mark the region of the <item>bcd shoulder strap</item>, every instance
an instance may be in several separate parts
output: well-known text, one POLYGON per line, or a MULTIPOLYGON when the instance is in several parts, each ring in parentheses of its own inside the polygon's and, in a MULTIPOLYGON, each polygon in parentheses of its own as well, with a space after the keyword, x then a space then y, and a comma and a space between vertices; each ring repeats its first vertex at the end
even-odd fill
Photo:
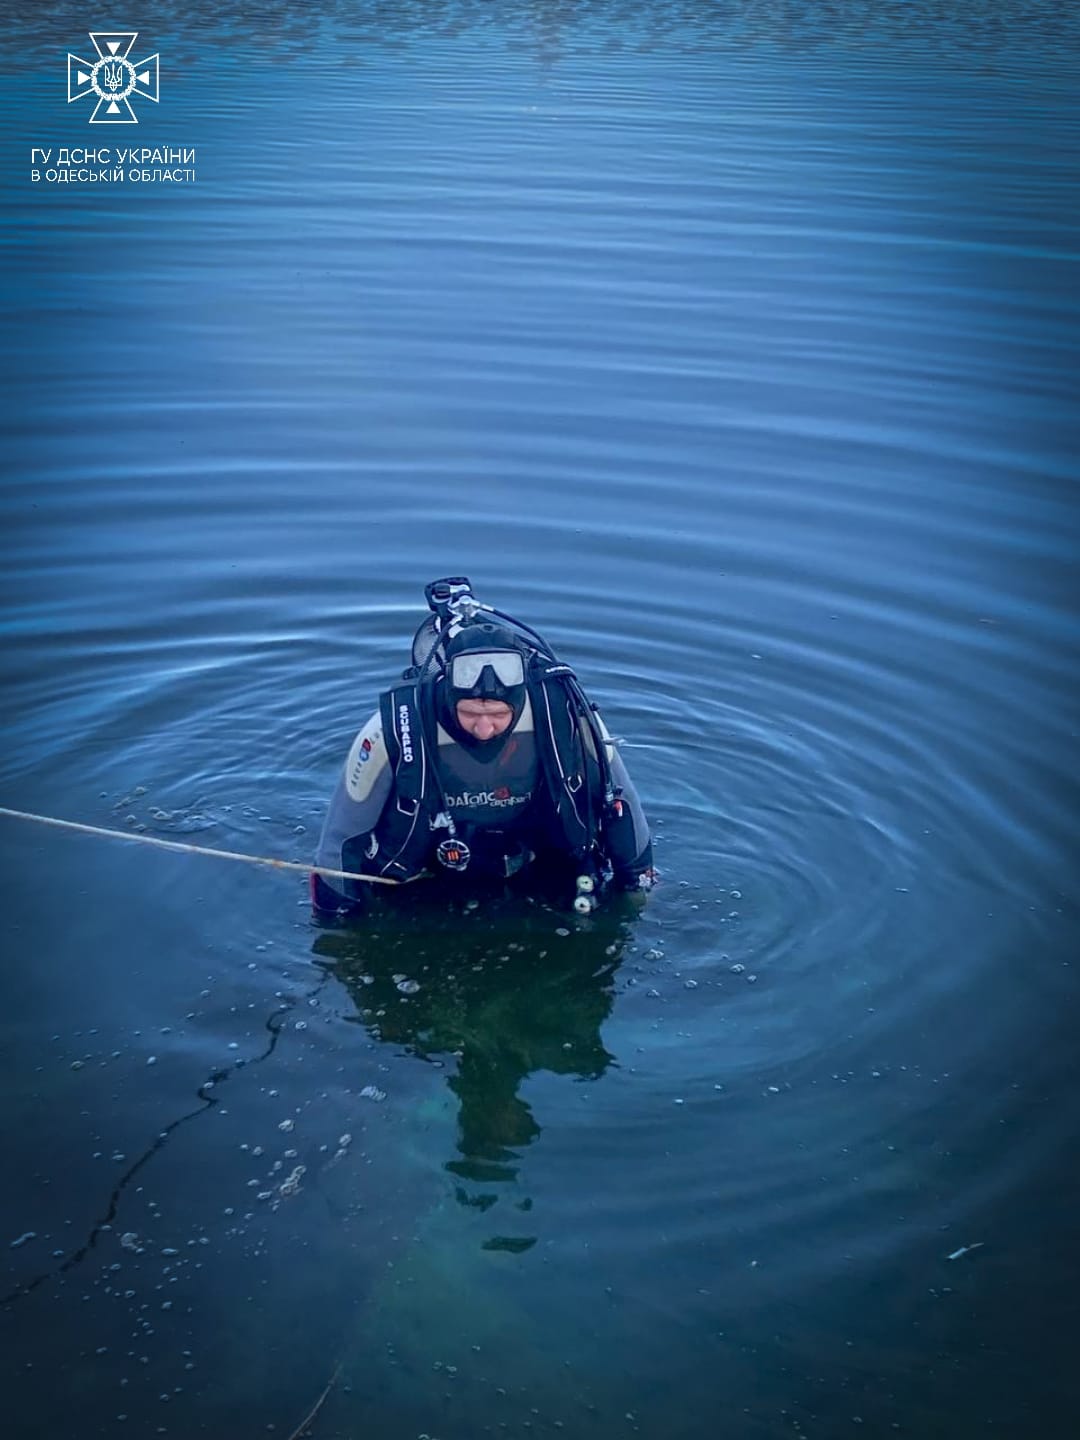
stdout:
POLYGON ((574 676, 570 667, 557 663, 545 665, 531 687, 538 696, 534 702, 535 728, 542 770, 563 845, 575 859, 584 862, 590 854, 599 836, 599 768, 588 754, 581 728, 587 723, 566 681, 574 676))
POLYGON ((376 862, 378 873, 398 878, 412 878, 424 868, 430 848, 430 829, 426 813, 430 784, 430 768, 415 685, 402 685, 380 695, 380 708, 387 751, 395 779, 393 790, 377 827, 378 851, 376 862))

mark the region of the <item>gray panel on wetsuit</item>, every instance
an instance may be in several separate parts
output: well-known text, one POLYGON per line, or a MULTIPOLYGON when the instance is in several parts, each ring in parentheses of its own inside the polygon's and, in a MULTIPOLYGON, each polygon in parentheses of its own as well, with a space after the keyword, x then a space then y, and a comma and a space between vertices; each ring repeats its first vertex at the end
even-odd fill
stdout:
POLYGON ((342 848, 348 840, 374 830, 392 789, 392 774, 383 737, 380 712, 376 711, 354 740, 332 796, 317 849, 316 864, 334 869, 348 869, 343 863, 342 848))

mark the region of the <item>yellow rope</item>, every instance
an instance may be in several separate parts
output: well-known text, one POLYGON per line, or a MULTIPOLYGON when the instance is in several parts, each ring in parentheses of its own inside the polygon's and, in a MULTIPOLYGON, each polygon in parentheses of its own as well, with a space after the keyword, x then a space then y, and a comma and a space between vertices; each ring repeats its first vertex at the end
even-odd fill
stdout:
POLYGON ((106 828, 18 810, 0 806, 0 815, 98 836, 135 842, 160 848, 287 870, 316 874, 329 878, 352 880, 367 883, 395 885, 408 882, 387 877, 367 875, 268 857, 263 857, 164 839, 154 836, 106 828))

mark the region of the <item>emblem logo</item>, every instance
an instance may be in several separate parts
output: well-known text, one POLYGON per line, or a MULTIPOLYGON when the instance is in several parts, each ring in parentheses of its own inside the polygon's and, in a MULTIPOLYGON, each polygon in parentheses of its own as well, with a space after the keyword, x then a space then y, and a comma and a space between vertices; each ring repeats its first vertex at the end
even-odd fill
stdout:
POLYGON ((436 856, 439 862, 447 868, 454 871, 463 871, 468 865, 471 858, 471 853, 468 846, 464 841, 454 838, 447 838, 440 842, 436 850, 436 856))
POLYGON ((507 786, 502 786, 497 789, 471 792, 467 790, 460 794, 447 794, 445 798, 449 807, 487 807, 504 808, 518 806, 530 800, 532 795, 531 791, 519 796, 513 795, 507 786))
POLYGON ((154 54, 135 63, 128 58, 139 32, 88 32, 97 53, 96 61, 88 61, 68 52, 68 104, 96 95, 97 101, 88 123, 137 124, 138 120, 128 97, 133 95, 159 103, 159 54, 154 54))

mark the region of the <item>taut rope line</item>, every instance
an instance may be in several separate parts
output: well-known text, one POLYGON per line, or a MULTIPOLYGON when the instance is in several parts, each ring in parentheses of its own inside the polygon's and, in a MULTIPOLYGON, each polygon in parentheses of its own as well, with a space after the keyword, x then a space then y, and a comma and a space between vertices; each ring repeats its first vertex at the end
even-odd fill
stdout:
POLYGON ((407 882, 380 876, 367 875, 297 862, 236 852, 165 839, 140 833, 106 828, 0 806, 0 815, 92 835, 138 843, 179 852, 196 854, 272 868, 320 875, 329 878, 352 880, 366 883, 395 885, 407 882))

